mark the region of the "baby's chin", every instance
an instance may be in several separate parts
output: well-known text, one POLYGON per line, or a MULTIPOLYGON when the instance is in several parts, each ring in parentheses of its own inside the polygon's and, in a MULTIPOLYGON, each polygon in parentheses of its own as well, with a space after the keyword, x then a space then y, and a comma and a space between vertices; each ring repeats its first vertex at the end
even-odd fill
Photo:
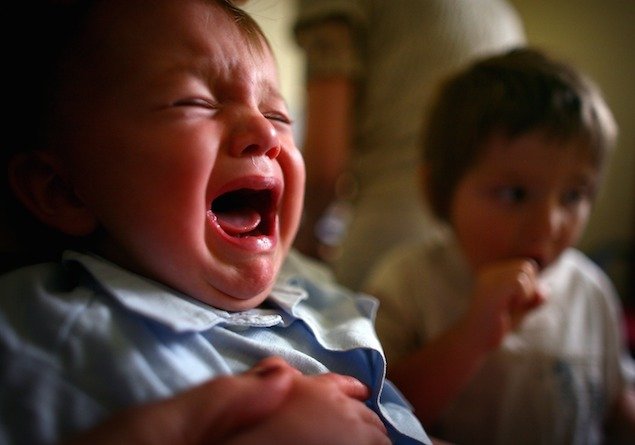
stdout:
POLYGON ((275 279, 271 279, 263 283, 255 283, 244 280, 241 286, 228 286, 227 290, 217 287, 210 287, 203 289, 192 290, 189 295, 198 300, 215 308, 231 312, 244 311, 258 307, 269 295, 275 283, 275 279))
POLYGON ((176 270, 163 271, 164 277, 168 275, 171 279, 171 285, 180 292, 215 308, 228 311, 242 311, 258 307, 267 298, 274 287, 284 259, 282 244, 277 249, 264 255, 255 256, 245 259, 228 256, 224 256, 218 254, 205 256, 198 262, 187 262, 177 270, 187 270, 187 273, 172 273, 176 270))
POLYGON ((237 298, 229 296, 221 299, 214 299, 214 301, 208 302, 212 307, 230 312, 238 312, 253 309, 261 305, 263 301, 267 298, 270 293, 270 289, 267 290, 248 298, 237 298))

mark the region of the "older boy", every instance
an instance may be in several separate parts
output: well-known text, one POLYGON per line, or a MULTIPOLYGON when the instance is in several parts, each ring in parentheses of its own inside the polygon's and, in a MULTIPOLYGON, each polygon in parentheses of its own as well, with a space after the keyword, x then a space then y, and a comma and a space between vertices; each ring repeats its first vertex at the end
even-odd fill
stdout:
POLYGON ((423 186, 433 212, 448 225, 448 233, 423 245, 409 246, 391 253, 370 277, 367 289, 382 300, 376 325, 391 364, 389 374, 411 400, 420 419, 442 439, 471 444, 604 444, 606 428, 627 427, 626 442, 635 439, 634 367, 622 338, 619 301, 608 278, 574 246, 584 229, 615 137, 615 123, 602 97, 591 82, 569 66, 528 47, 482 60, 451 77, 442 87, 431 112, 424 143, 423 186))

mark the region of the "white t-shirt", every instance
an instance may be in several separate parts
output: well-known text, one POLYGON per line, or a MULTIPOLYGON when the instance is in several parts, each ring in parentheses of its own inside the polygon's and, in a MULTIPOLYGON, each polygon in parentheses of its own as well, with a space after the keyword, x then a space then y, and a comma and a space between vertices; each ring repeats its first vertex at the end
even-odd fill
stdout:
MULTIPOLYGON (((484 365, 457 399, 453 401, 440 420, 441 430, 432 434, 460 444, 593 444, 602 442, 602 428, 613 401, 626 384, 635 380, 635 364, 626 349, 621 324, 621 306, 612 285, 604 273, 578 250, 569 249, 551 266, 542 273, 541 279, 549 290, 548 301, 526 317, 518 329, 507 336, 502 345, 488 357, 484 365)), ((376 326, 389 362, 402 357, 445 330, 468 309, 471 278, 466 264, 451 235, 438 237, 421 244, 395 250, 382 261, 370 276, 366 290, 380 299, 376 326)))

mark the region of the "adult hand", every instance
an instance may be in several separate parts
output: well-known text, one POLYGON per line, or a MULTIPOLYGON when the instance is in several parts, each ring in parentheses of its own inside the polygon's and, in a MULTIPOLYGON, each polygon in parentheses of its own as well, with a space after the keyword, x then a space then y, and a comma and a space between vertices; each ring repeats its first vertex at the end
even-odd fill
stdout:
POLYGON ((280 358, 271 357, 261 361, 251 370, 241 375, 220 377, 200 385, 171 398, 122 410, 113 417, 91 430, 64 444, 69 445, 110 445, 114 444, 175 445, 194 445, 215 443, 220 444, 272 413, 280 406, 291 390, 294 376, 301 374, 280 358))
POLYGON ((124 445, 128 444, 161 445, 200 445, 204 444, 235 445, 283 445, 287 444, 320 445, 390 444, 385 428, 375 413, 366 407, 363 402, 369 395, 368 389, 355 378, 330 373, 314 376, 305 376, 280 358, 270 357, 262 361, 251 370, 241 375, 219 377, 169 399, 126 409, 88 432, 69 441, 65 445, 124 445))
POLYGON ((378 416, 363 403, 369 396, 369 391, 362 383, 351 377, 331 373, 314 376, 296 375, 293 386, 285 401, 276 412, 227 443, 233 445, 296 445, 300 443, 304 445, 387 445, 391 443, 384 426, 378 416))

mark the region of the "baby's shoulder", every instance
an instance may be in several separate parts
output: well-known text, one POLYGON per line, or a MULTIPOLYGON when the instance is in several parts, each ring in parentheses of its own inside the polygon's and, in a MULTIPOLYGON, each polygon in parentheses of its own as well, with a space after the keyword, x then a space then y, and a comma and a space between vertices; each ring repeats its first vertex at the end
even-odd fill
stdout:
POLYGON ((26 342, 40 343, 45 347, 55 348, 54 344, 66 328, 68 330, 83 308, 87 307, 95 292, 81 277, 77 270, 68 267, 59 261, 25 266, 0 275, 0 330, 4 337, 12 335, 26 342))

